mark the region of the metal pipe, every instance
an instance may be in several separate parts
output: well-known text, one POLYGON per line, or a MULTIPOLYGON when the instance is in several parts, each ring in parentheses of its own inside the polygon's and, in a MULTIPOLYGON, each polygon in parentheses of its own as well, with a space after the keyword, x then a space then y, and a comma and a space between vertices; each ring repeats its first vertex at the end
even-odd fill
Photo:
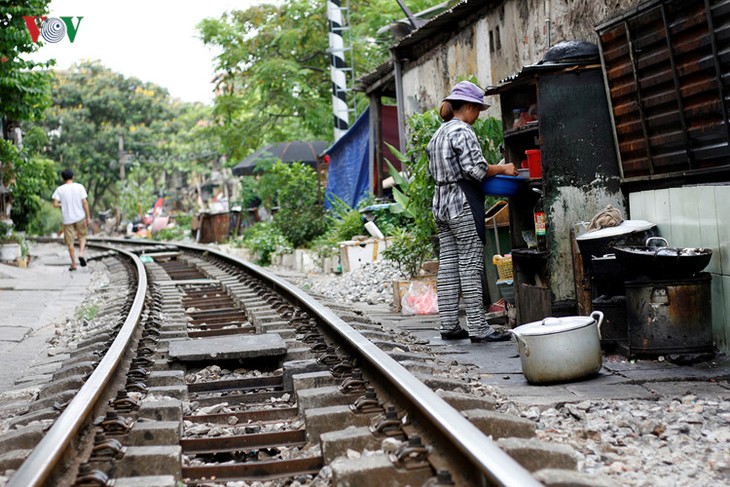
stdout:
POLYGON ((655 174, 654 162, 652 153, 646 114, 643 105, 643 100, 640 80, 638 72, 638 60, 636 59, 634 42, 631 36, 629 22, 627 19, 624 23, 624 29, 627 41, 627 45, 630 58, 632 65, 632 72, 635 91, 636 103, 639 113, 644 139, 645 149, 649 167, 650 174, 655 174))
POLYGON ((397 0, 397 2, 405 14, 407 18, 413 29, 417 29, 418 28, 416 19, 409 9, 404 3, 402 0, 397 0))
POLYGON ((396 95, 397 120, 399 137, 400 151, 405 152, 406 148, 405 119, 404 109, 405 103, 402 80, 402 67, 394 51, 393 52, 394 76, 396 95))
POLYGON ((685 148, 688 161, 689 169, 694 169, 694 157, 692 153, 691 143, 689 135, 688 124, 686 119, 684 103, 681 91, 681 84, 679 78, 677 67, 676 58, 672 42, 670 26, 665 4, 663 2, 660 6, 666 41, 667 51, 668 51, 678 110, 678 114, 681 122, 683 136, 685 143, 685 148))
POLYGON ((712 49, 715 72, 715 78, 720 96, 723 121, 726 131, 726 143, 730 145, 730 123, 726 100, 726 90, 723 78, 723 72, 720 63, 720 53, 718 48, 717 35, 713 21, 712 10, 709 0, 705 0, 705 9, 708 29, 708 33, 710 40, 712 49))

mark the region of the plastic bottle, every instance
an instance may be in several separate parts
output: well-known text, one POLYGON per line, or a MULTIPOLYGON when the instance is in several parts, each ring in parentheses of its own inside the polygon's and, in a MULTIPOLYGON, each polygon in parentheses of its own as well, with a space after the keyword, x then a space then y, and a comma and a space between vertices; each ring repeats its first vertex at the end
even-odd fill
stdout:
POLYGON ((533 211, 535 231, 535 235, 536 237, 538 250, 543 251, 547 250, 547 224, 544 209, 543 194, 540 190, 533 188, 539 195, 538 199, 535 203, 533 211))

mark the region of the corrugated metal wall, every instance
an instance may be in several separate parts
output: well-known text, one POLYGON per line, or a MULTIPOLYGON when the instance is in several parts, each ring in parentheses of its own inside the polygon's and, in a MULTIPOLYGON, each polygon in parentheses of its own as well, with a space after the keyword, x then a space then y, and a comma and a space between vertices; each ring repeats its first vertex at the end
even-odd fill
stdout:
POLYGON ((610 95, 618 148, 625 180, 655 175, 681 175, 730 165, 730 134, 728 121, 730 86, 730 0, 694 0, 672 1, 663 0, 645 3, 633 10, 598 27, 606 80, 610 95))

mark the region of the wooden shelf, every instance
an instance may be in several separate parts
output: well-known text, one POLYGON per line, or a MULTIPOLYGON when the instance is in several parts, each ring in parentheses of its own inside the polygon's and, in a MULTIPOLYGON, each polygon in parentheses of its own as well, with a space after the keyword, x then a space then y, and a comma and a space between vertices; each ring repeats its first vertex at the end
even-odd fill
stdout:
POLYGON ((518 248, 516 249, 512 249, 511 252, 513 258, 528 260, 546 261, 548 257, 548 251, 541 251, 533 249, 525 248, 518 248))
POLYGON ((530 122, 526 125, 521 127, 505 130, 503 134, 505 139, 508 138, 518 136, 522 136, 534 133, 537 134, 538 132, 538 121, 533 121, 535 122, 530 122))

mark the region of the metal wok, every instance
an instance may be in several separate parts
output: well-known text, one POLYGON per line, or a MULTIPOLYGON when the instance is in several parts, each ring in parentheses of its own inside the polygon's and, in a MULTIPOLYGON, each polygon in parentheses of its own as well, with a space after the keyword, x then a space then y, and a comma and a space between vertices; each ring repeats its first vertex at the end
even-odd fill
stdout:
POLYGON ((631 279, 639 277, 645 277, 657 279, 678 279, 691 277, 700 272, 709 264, 712 256, 712 250, 707 248, 694 248, 670 247, 665 239, 658 237, 652 237, 646 240, 646 246, 620 246, 614 247, 616 258, 625 271, 627 279, 631 279), (659 240, 664 242, 665 246, 648 246, 652 240, 659 240))

